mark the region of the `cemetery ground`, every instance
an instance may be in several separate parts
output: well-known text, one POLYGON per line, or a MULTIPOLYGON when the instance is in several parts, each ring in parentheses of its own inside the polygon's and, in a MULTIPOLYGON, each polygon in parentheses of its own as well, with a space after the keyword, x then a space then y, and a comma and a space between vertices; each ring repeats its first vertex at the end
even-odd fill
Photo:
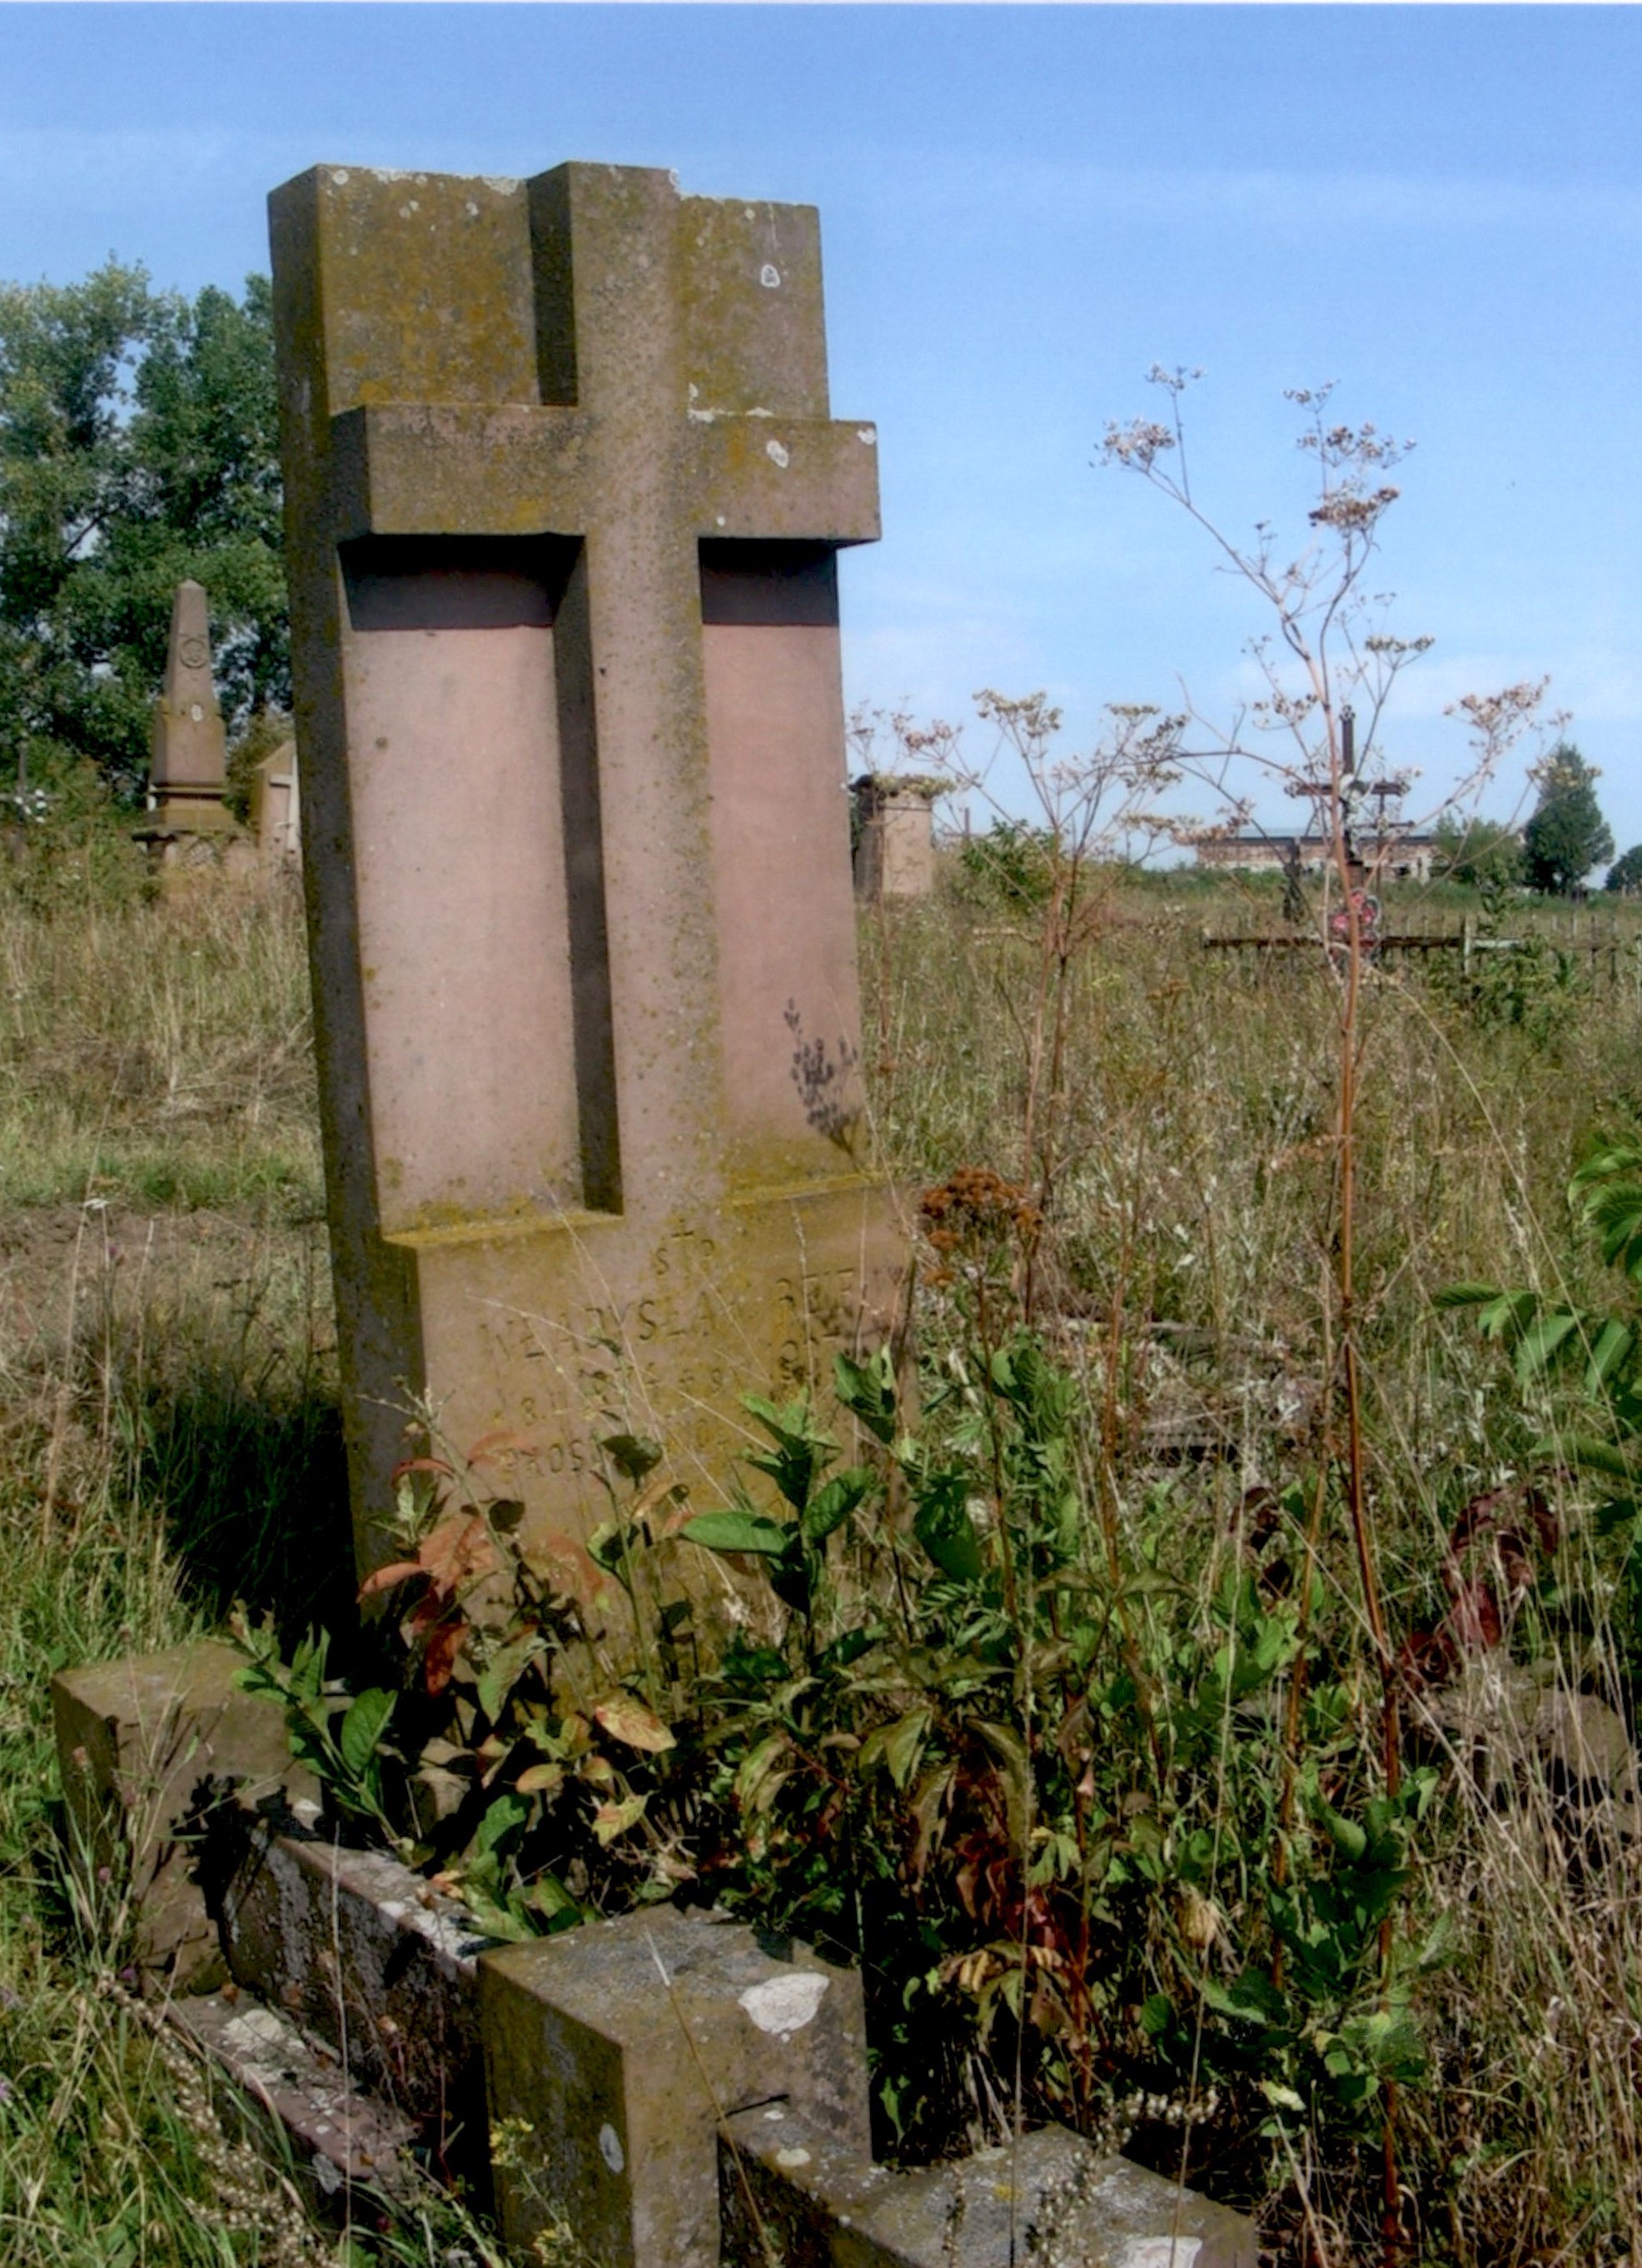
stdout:
MULTIPOLYGON (((722 1894, 803 1935, 847 1938, 838 1881, 869 1876, 880 1925, 867 1934, 883 2142, 916 2151, 971 2143, 1024 2107, 1099 2131, 1259 2216, 1273 2262, 1375 2257, 1387 2094, 1390 2093, 1409 2257, 1460 2264, 1636 2260, 1642 2238, 1642 1918, 1626 1727, 1642 1643, 1616 1404, 1536 1360, 1514 1309, 1492 1343, 1444 1288, 1477 1283, 1619 1311, 1626 1291, 1568 1200, 1569 1176, 1596 1140, 1635 1139, 1642 993, 1628 949, 1600 969, 1532 946, 1466 974, 1435 954, 1374 975, 1363 1003, 1358 1254, 1368 1500, 1402 1705, 1403 1792, 1388 1804, 1379 1774, 1378 1675, 1330 1452, 1335 994, 1319 953, 1236 968, 1199 932, 1279 924, 1275 892, 1179 875, 1105 880, 1068 977, 1065 1062, 1035 1088, 1034 1153, 1055 1161, 1041 1237, 1022 1123, 1040 961, 1038 916, 952 867, 934 900, 864 917, 865 1054, 873 1142, 922 1211, 918 1437, 993 1469, 995 1517, 979 1548, 1018 1550, 1010 1610, 1033 1634, 999 1699, 982 1630, 957 1645, 962 1571, 913 1468, 834 1535, 805 1646, 812 1705, 715 1685, 678 1708, 715 1708, 737 1786, 716 1793, 722 1894), (899 1681, 854 1675, 851 1633, 906 1626, 899 1681), (1536 1447, 1557 1425, 1607 1439, 1607 1476, 1536 1447)), ((103 2268, 149 2264, 486 2258, 486 2240, 433 2198, 340 2238, 309 2232, 284 2169, 218 2124, 200 2076, 128 1992, 119 1880, 78 1885, 61 1857, 48 1674, 271 1614, 287 1651, 312 1626, 347 1627, 334 1548, 348 1535, 299 902, 282 884, 152 900, 92 838, 0 867, 0 2258, 103 2268)), ((743 1652, 791 1644, 802 1617, 753 1587, 743 1652)), ((820 1398, 815 1422, 844 1440, 843 1413, 820 1398)), ((628 1885, 661 1850, 639 1834, 628 1885)), ((880 1456, 864 1427, 847 1462, 880 1456)))

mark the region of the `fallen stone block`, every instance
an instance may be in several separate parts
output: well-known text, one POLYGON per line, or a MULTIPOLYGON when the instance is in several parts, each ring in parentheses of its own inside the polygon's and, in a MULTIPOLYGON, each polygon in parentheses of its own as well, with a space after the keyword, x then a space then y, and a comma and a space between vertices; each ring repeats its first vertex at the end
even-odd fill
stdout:
POLYGON ((785 2104, 773 2102, 731 2116, 720 2133, 723 2268, 1005 2268, 1036 2261, 1045 2268, 1257 2268, 1257 2248, 1252 2222, 1059 2127, 1046 2127, 958 2161, 899 2173, 874 2164, 785 2104))
POLYGON ((465 1909, 386 1853, 345 1848, 312 1833, 260 1820, 247 1825, 233 1871, 212 1896, 229 1968, 236 1982, 290 2017, 344 2059, 355 2080, 415 2124, 436 2167, 480 2184, 486 2164, 486 2124, 476 1955, 487 1942, 465 1909))
POLYGON ((752 1929, 726 1918, 660 1908, 484 1955, 479 1968, 490 2117, 528 2131, 495 2171, 496 2202, 503 2241, 524 2250, 558 2219, 568 2223, 589 2256, 616 2268, 716 2268, 720 2257, 716 2132, 722 2119, 744 2107, 782 2097, 848 2156, 865 2160, 869 2150, 864 2024, 860 1977, 825 1964, 800 1945, 781 1958, 764 1948, 752 1929))
POLYGON ((177 1990, 202 1988, 224 1977, 216 1933, 193 1874, 199 1824, 212 1804, 232 1787, 250 1797, 260 1791, 304 1790, 311 1784, 290 1758, 283 1719, 277 1710, 237 1689, 243 1659, 227 1644, 205 1641, 155 1654, 64 1671, 52 1681, 56 1742, 73 1861, 92 1874, 128 1862, 138 1963, 177 1990))

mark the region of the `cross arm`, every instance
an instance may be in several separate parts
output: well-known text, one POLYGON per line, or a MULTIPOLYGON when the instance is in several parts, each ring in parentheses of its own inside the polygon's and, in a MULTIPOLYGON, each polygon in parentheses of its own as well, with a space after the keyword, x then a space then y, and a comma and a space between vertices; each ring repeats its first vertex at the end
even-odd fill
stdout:
POLYGON ((880 532, 876 429, 869 424, 844 421, 741 415, 696 420, 690 440, 696 532, 706 537, 810 540, 844 544, 877 541, 880 532))
POLYGON ((351 409, 331 421, 331 488, 335 540, 341 542, 368 534, 511 535, 581 534, 590 524, 588 419, 577 409, 505 402, 495 406, 387 404, 351 409))

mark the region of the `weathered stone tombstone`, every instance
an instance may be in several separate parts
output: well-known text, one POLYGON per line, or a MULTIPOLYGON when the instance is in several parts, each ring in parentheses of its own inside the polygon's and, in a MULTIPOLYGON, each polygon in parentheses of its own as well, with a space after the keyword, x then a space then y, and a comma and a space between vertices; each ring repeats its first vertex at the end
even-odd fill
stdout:
POLYGON ((810 209, 688 198, 661 172, 573 164, 525 182, 317 168, 275 193, 271 210, 296 675, 323 1114, 359 1560, 378 1560, 408 1393, 430 1396, 455 1448, 505 1428, 531 1443, 515 1469, 531 1531, 578 1530, 605 1513, 595 1439, 614 1421, 665 1441, 678 1469, 719 1482, 744 1432, 737 1396, 824 1371, 826 1345, 874 1339, 890 1327, 903 1267, 890 1195, 857 1162, 856 992, 834 553, 878 534, 875 431, 828 415, 817 217, 810 209))
POLYGON ((250 803, 251 828, 257 841, 259 858, 265 873, 301 870, 300 797, 295 740, 284 741, 254 768, 252 775, 250 803))
POLYGON ((224 725, 214 684, 207 594, 200 584, 187 579, 179 585, 174 597, 165 682, 154 713, 149 812, 134 835, 161 872, 224 866, 238 871, 252 863, 252 848, 226 806, 226 748, 224 725))
POLYGON ((937 870, 933 818, 934 802, 951 784, 932 777, 869 773, 852 783, 854 808, 854 875, 856 895, 866 903, 927 896, 934 889, 937 870))

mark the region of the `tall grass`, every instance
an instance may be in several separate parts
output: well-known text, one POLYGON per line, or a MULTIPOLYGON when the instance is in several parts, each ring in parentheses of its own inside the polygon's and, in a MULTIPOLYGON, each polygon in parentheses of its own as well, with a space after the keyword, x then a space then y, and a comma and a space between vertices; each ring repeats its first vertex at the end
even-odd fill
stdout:
POLYGON ((318 1211, 320 1194, 305 951, 293 885, 240 889, 195 887, 155 901, 119 869, 54 875, 48 888, 25 867, 0 877, 0 1203, 33 1207, 99 1195, 144 1207, 243 1206, 280 1194, 297 1211, 318 1211))

